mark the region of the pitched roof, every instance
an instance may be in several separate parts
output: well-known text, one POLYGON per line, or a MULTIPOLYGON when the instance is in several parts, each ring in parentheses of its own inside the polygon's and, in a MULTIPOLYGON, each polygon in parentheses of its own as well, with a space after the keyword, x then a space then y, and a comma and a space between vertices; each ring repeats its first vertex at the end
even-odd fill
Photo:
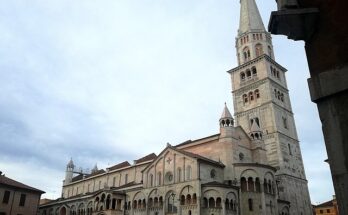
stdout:
POLYGON ((39 193, 45 193, 44 191, 34 188, 19 182, 9 178, 3 175, 0 175, 0 184, 3 185, 15 188, 23 189, 26 190, 39 193))
POLYGON ((81 174, 78 175, 72 178, 72 182, 78 181, 83 179, 83 175, 81 174))
POLYGON ((131 166, 129 162, 128 161, 124 161, 124 162, 117 164, 108 168, 109 170, 110 171, 126 167, 131 166))
POLYGON ((100 174, 105 173, 105 170, 101 169, 99 170, 98 170, 86 176, 86 178, 89 177, 95 176, 100 174))
POLYGON ((226 102, 220 119, 231 118, 233 118, 226 104, 226 102))
POLYGON ((135 162, 136 164, 148 161, 153 160, 157 158, 157 155, 155 153, 151 153, 151 154, 145 156, 139 159, 135 160, 135 162))
POLYGON ((333 201, 331 200, 326 202, 325 202, 315 206, 315 208, 322 207, 332 207, 333 205, 333 201))
POLYGON ((217 165, 221 167, 225 167, 225 165, 223 163, 215 161, 206 157, 190 152, 184 150, 171 147, 172 148, 175 150, 179 151, 181 153, 190 157, 198 159, 204 161, 209 162, 209 163, 217 165))
POLYGON ((255 2, 255 0, 241 0, 240 21, 238 33, 240 35, 249 31, 266 31, 260 15, 259 11, 255 2))

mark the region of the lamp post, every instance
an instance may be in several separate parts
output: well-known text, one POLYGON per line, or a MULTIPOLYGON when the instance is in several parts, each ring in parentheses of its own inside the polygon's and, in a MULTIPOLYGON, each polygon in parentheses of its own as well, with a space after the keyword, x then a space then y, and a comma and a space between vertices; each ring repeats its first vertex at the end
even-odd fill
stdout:
POLYGON ((174 209, 174 205, 175 193, 171 193, 170 195, 172 198, 171 212, 174 213, 175 212, 174 209))

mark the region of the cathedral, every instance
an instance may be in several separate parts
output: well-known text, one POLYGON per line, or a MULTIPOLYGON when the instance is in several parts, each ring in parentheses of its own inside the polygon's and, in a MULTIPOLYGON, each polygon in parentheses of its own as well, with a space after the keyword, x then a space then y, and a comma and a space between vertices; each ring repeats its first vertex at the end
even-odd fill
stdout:
POLYGON ((63 183, 61 198, 47 203, 40 206, 39 215, 163 215, 167 214, 192 215, 312 215, 310 198, 298 139, 285 76, 286 69, 277 63, 274 56, 271 35, 266 31, 257 7, 255 0, 241 0, 240 23, 236 43, 238 66, 228 71, 231 76, 234 111, 234 118, 225 104, 221 117, 217 121, 221 131, 217 134, 175 145, 168 144, 158 155, 153 153, 138 159, 131 163, 125 161, 104 169, 93 168, 91 172, 85 173, 77 170, 72 160, 67 164, 65 179, 63 183))

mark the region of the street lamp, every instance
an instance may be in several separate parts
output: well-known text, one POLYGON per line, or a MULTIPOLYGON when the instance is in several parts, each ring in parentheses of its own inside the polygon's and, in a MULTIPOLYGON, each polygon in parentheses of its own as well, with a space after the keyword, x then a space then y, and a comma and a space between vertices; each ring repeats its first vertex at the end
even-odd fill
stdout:
POLYGON ((171 208, 171 212, 175 212, 174 209, 174 205, 175 193, 171 193, 170 196, 171 198, 172 196, 172 203, 171 208))

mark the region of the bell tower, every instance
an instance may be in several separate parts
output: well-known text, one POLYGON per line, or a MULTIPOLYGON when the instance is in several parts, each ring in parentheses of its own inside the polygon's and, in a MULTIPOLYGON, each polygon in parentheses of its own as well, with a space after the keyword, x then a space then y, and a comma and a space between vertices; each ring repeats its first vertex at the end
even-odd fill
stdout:
POLYGON ((258 138, 262 137, 266 151, 267 163, 277 169, 276 177, 279 193, 279 199, 290 202, 290 214, 307 215, 311 214, 311 205, 307 183, 303 165, 301 151, 299 143, 293 114, 290 101, 285 74, 287 70, 276 62, 274 55, 271 35, 265 29, 258 9, 255 0, 240 0, 241 8, 239 29, 235 44, 237 52, 238 66, 227 72, 231 74, 234 113, 234 117, 236 126, 241 126, 246 132, 258 138))

